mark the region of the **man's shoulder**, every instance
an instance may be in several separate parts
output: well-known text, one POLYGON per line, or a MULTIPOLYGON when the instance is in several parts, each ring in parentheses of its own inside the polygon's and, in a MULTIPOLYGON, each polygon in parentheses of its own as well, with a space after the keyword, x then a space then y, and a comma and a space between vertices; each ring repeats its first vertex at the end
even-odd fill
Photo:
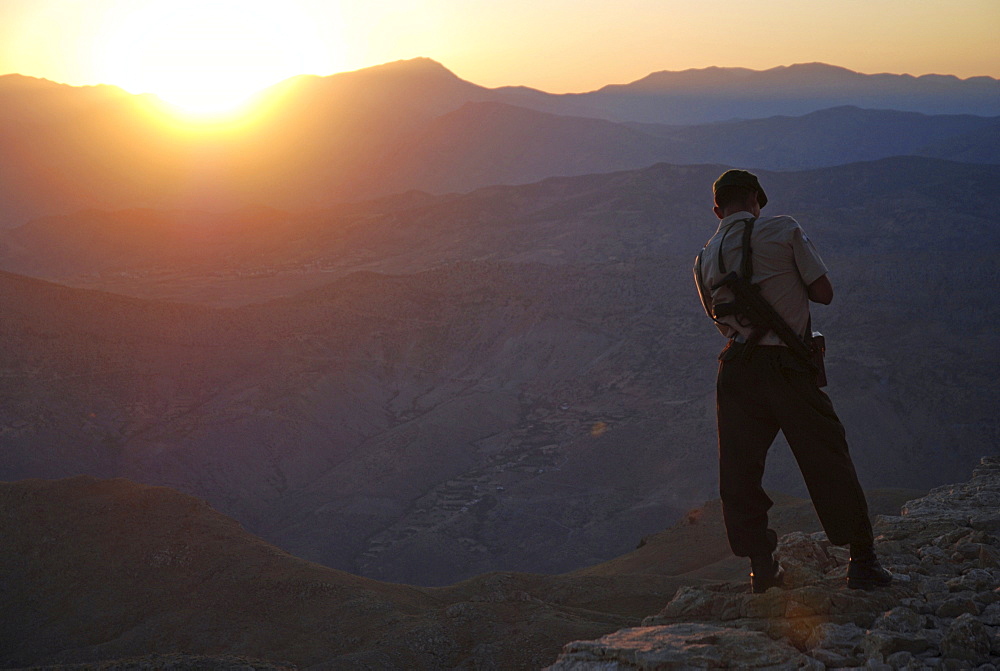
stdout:
POLYGON ((783 214, 757 218, 755 225, 756 228, 766 228, 785 229, 800 228, 799 224, 792 216, 783 214))
POLYGON ((800 231, 801 227, 795 219, 788 215, 778 215, 759 218, 755 223, 755 230, 758 231, 757 236, 762 239, 778 241, 785 243, 791 241, 794 236, 796 231, 800 231))

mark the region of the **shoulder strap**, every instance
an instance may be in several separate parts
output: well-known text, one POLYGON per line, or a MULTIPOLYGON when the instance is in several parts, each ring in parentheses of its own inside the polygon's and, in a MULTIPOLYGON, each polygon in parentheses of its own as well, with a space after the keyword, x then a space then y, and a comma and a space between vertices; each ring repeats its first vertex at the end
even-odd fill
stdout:
POLYGON ((752 281, 753 273, 753 263, 752 256, 751 237, 755 221, 755 219, 752 218, 745 220, 745 226, 743 231, 742 242, 741 276, 745 278, 748 282, 752 281))
MULTIPOLYGON (((752 279, 752 256, 751 237, 754 225, 755 218, 742 219, 744 226, 742 238, 741 265, 740 269, 741 275, 749 281, 752 279)), ((725 276, 728 272, 724 260, 724 245, 725 239, 735 222, 724 231, 719 247, 718 264, 720 276, 725 276)))

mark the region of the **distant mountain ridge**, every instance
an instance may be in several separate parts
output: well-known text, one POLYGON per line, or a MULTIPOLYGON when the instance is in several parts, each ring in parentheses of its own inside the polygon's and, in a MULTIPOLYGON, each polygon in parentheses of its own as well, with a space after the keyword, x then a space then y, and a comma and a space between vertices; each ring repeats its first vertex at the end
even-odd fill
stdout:
POLYGON ((864 75, 824 65, 794 66, 761 72, 723 69, 655 74, 644 80, 588 93, 555 95, 522 87, 485 88, 461 79, 433 60, 413 59, 326 77, 306 76, 290 79, 262 94, 263 108, 251 127, 229 131, 185 129, 156 106, 151 98, 130 96, 112 87, 74 88, 17 76, 0 77, 0 169, 6 177, 0 183, 0 226, 11 227, 45 215, 66 214, 89 208, 108 210, 139 208, 224 211, 259 204, 289 210, 314 208, 419 188, 433 191, 466 190, 496 183, 528 183, 546 177, 644 167, 658 161, 738 163, 762 168, 793 169, 880 158, 902 149, 919 154, 926 138, 930 155, 974 162, 997 161, 996 122, 974 122, 950 135, 925 128, 954 126, 951 115, 1000 115, 1000 81, 994 79, 916 78, 899 75, 864 75), (896 123, 890 113, 865 127, 844 113, 845 125, 833 136, 819 118, 793 118, 842 105, 937 115, 921 124, 902 119, 891 134, 882 129, 896 123), (783 116, 783 121, 711 128, 716 121, 783 116), (743 131, 762 134, 757 145, 748 145, 743 131), (664 125, 699 124, 687 130, 659 128, 664 125), (727 149, 723 137, 738 138, 727 149), (885 140, 898 137, 897 147, 885 140))
POLYGON ((924 115, 920 113, 840 107, 818 111, 799 117, 786 116, 685 126, 631 123, 623 124, 584 117, 558 116, 502 103, 471 103, 439 117, 402 142, 356 182, 360 190, 362 184, 377 184, 388 193, 414 188, 434 193, 464 192, 490 184, 524 184, 551 176, 566 176, 639 168, 653 163, 738 165, 750 169, 795 170, 826 167, 904 155, 921 155, 1000 165, 1000 117, 987 118, 969 115, 924 115))
POLYGON ((673 123, 701 123, 726 118, 705 118, 703 114, 712 112, 697 100, 710 101, 720 109, 732 109, 738 111, 731 118, 756 118, 778 115, 797 116, 822 109, 844 105, 935 114, 974 114, 993 117, 998 114, 1000 80, 985 76, 962 79, 949 75, 865 74, 820 62, 777 67, 761 71, 739 68, 712 67, 678 72, 657 72, 629 84, 607 86, 593 93, 602 106, 623 105, 632 121, 663 122, 646 100, 633 107, 624 102, 629 95, 655 97, 673 95, 674 114, 689 115, 674 119, 673 123), (635 117, 649 114, 643 120, 635 117))

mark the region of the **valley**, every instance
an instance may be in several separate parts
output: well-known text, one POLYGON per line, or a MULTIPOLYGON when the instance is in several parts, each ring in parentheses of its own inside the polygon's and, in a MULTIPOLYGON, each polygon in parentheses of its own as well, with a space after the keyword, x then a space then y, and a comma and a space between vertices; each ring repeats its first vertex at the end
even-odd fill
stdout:
MULTIPOLYGON (((996 0, 944 3, 729 3, 403 3, 0 0, 0 667, 14 671, 616 670, 620 668, 1000 668, 1000 336, 1000 215, 1000 80, 992 49, 1000 13, 996 0), (790 299, 810 240, 829 269, 809 307, 811 327, 825 334, 825 373, 875 529, 874 551, 894 580, 871 592, 844 585, 850 553, 869 548, 831 546, 787 442, 779 431, 762 477, 785 584, 753 595, 747 558, 732 554, 719 497, 716 379, 725 338, 703 309, 692 275, 693 262, 731 204, 712 184, 732 167, 754 172, 768 193, 763 217, 786 214, 802 224, 783 254, 760 254, 758 272, 779 256, 790 299), (719 50, 749 35, 754 48, 719 50)), ((781 364, 763 386, 809 383, 781 364)))
MULTIPOLYGON (((796 83, 795 72, 828 72, 832 82, 872 83, 821 68, 790 69, 767 75, 810 109, 797 116, 733 119, 681 126, 668 105, 656 120, 627 112, 665 96, 653 81, 576 98, 474 86, 432 62, 418 60, 327 78, 287 81, 288 106, 272 109, 257 134, 208 138, 136 113, 143 101, 116 93, 5 79, 2 132, 14 149, 0 157, 24 183, 11 198, 0 240, 0 291, 5 311, 0 334, 0 478, 123 477, 201 497, 261 538, 308 561, 390 582, 439 587, 494 571, 569 572, 611 560, 715 495, 714 358, 723 344, 698 304, 690 278, 691 260, 717 225, 710 209, 710 183, 732 162, 753 162, 775 205, 800 220, 830 266, 838 299, 814 311, 815 325, 827 335, 831 394, 846 426, 864 486, 924 489, 962 477, 981 456, 996 451, 996 301, 991 289, 998 274, 994 203, 1000 168, 993 152, 996 117, 974 115, 995 81, 938 81, 968 108, 866 109, 861 94, 819 99, 796 83)), ((796 467, 781 439, 770 457, 766 486, 791 495, 806 494, 796 467)), ((892 80, 916 92, 932 80, 892 80)))
MULTIPOLYGON (((59 271, 121 273, 110 287, 129 297, 5 275, 4 479, 89 474, 166 485, 206 499, 268 541, 304 558, 382 580, 439 586, 498 569, 561 573, 610 559, 715 494, 713 358, 722 345, 693 295, 689 263, 712 226, 695 194, 720 168, 658 164, 647 169, 480 190, 465 195, 376 202, 329 213, 248 212, 202 228, 204 258, 168 276, 156 274, 164 256, 139 235, 128 251, 96 234, 111 227, 178 232, 177 217, 150 212, 87 215, 89 245, 72 248, 51 245, 81 220, 70 215, 11 232, 9 265, 68 281, 59 271), (261 250, 269 250, 272 267, 297 270, 256 276, 261 250), (214 248, 227 250, 230 275, 218 275, 214 248), (268 225, 277 220, 296 235, 275 237, 268 225)), ((834 306, 817 308, 815 322, 827 335, 831 393, 847 427, 862 481, 869 487, 931 488, 993 449, 996 426, 987 390, 993 388, 991 335, 996 309, 988 282, 964 281, 967 263, 984 279, 1000 272, 990 244, 972 243, 989 220, 994 169, 918 157, 766 176, 819 243, 839 289, 834 306), (927 180, 935 189, 921 191, 899 174, 927 180), (907 206, 914 197, 924 200, 920 212, 907 206)), ((767 486, 796 495, 806 493, 786 447, 779 442, 770 461, 767 486)))

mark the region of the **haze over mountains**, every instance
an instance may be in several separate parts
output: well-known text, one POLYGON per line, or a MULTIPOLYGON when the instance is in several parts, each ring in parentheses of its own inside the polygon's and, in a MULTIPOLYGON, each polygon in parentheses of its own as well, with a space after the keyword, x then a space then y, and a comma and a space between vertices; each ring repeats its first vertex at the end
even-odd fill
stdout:
MULTIPOLYGON (((695 298, 691 259, 717 226, 710 209, 710 183, 730 164, 757 169, 772 199, 768 209, 799 218, 831 268, 837 299, 814 312, 814 325, 827 334, 830 386, 865 487, 924 488, 963 479, 983 454, 997 453, 997 305, 1000 85, 996 79, 862 75, 819 64, 756 72, 722 69, 669 73, 587 94, 556 96, 522 88, 486 89, 462 81, 434 62, 420 59, 331 77, 291 79, 269 93, 271 102, 247 128, 191 130, 168 124, 152 102, 109 87, 77 89, 20 77, 0 77, 0 194, 5 200, 0 238, 0 481, 87 475, 165 486, 202 498, 270 544, 330 568, 312 567, 243 536, 232 542, 306 575, 307 590, 322 582, 356 606, 381 593, 364 613, 403 613, 421 637, 446 624, 431 611, 468 600, 478 587, 442 593, 334 575, 333 569, 400 584, 446 585, 494 570, 568 573, 624 554, 715 494, 714 357, 723 344, 695 298)), ((643 591, 678 584, 601 570, 629 586, 588 615, 587 585, 553 579, 543 589, 566 594, 567 611, 530 611, 568 636, 594 636, 635 613, 643 591)), ((99 516, 102 497, 159 501, 170 510, 194 510, 180 495, 80 479, 66 483, 9 484, 0 493, 12 502, 53 498, 43 515, 52 528, 84 524, 72 511, 75 496, 99 516)), ((478 635, 526 649, 518 664, 552 648, 527 642, 502 607, 478 635)), ((768 487, 794 496, 805 493, 786 446, 777 444, 769 461, 768 487)), ((371 644, 433 669, 430 659, 351 632, 358 640, 337 650, 373 660, 371 644)), ((18 542, 39 557, 44 538, 21 530, 18 542)), ((81 639, 79 660, 100 657, 99 643, 81 639)), ((101 596, 110 612, 134 613, 138 606, 101 596)), ((469 646, 448 659, 495 659, 469 646)))
MULTIPOLYGON (((224 309, 142 301, 61 288, 9 275, 5 277, 5 478, 56 477, 84 473, 169 485, 205 498, 261 536, 309 559, 393 581, 440 584, 494 569, 564 571, 615 555, 715 492, 712 358, 721 345, 693 297, 689 269, 693 252, 713 230, 698 193, 722 167, 657 165, 640 171, 557 179, 417 202, 383 201, 326 216, 266 213, 213 225, 139 213, 47 219, 12 232, 5 242, 34 273, 109 288, 117 292, 237 305, 224 309), (182 238, 197 230, 188 263, 162 241, 182 238)), ((762 173, 772 193, 805 222, 834 270, 839 299, 815 318, 830 338, 830 374, 866 486, 930 487, 994 449, 993 376, 997 249, 980 232, 994 225, 991 207, 1000 167, 900 158, 799 173, 762 173)), ((772 486, 801 494, 798 474, 778 449, 772 471, 772 486)))
POLYGON ((998 164, 1000 84, 996 79, 860 74, 818 63, 763 71, 713 69, 656 74, 634 83, 583 94, 555 95, 517 87, 487 89, 464 81, 429 59, 415 59, 327 77, 302 77, 289 80, 262 94, 262 111, 245 127, 186 130, 147 97, 133 97, 110 87, 74 88, 12 75, 0 77, 0 131, 3 210, 0 226, 20 225, 37 216, 69 213, 83 208, 118 209, 135 207, 229 210, 255 204, 285 209, 311 208, 415 189, 439 193, 505 183, 527 183, 553 175, 573 175, 643 167, 659 161, 677 163, 716 162, 779 170, 818 167, 909 153, 998 164), (750 124, 715 125, 730 119, 760 119, 750 124), (816 116, 809 113, 845 106, 867 109, 836 109, 816 116), (884 132, 904 124, 907 132, 884 132))

